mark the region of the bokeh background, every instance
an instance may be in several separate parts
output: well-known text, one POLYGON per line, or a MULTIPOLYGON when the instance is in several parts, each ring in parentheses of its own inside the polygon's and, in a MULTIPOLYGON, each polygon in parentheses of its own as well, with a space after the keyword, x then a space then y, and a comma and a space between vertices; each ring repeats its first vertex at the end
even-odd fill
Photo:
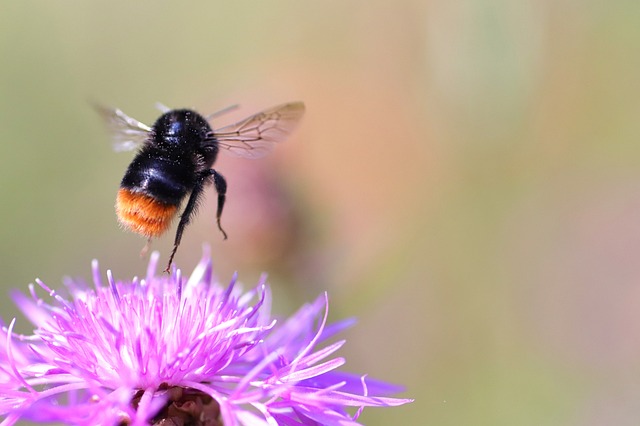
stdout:
MULTIPOLYGON (((227 281, 235 269, 249 286, 266 270, 275 289, 276 310, 285 314, 326 290, 331 294, 331 318, 359 317, 345 348, 348 369, 405 385, 415 403, 398 408, 365 410, 361 420, 368 425, 637 425, 640 416, 640 2, 522 0, 445 1, 441 0, 216 2, 25 0, 2 3, 0 10, 0 256, 2 294, 24 287, 38 277, 56 288, 64 275, 89 277, 93 257, 122 278, 144 273, 146 260, 138 257, 145 240, 118 229, 113 208, 118 183, 133 154, 115 154, 90 100, 117 107, 149 124, 157 117, 154 101, 209 113, 238 102, 243 108, 216 121, 222 124, 284 101, 305 100, 308 113, 296 134, 265 160, 253 161, 222 157, 215 166, 229 181, 228 205, 222 220, 230 238, 224 243, 214 224, 215 195, 212 189, 194 224, 187 230, 176 262, 187 271, 199 261, 202 243, 210 243, 220 280, 227 281)), ((3 319, 18 315, 7 297, 0 298, 3 319)), ((153 243, 166 260, 172 239, 170 235, 153 243)))

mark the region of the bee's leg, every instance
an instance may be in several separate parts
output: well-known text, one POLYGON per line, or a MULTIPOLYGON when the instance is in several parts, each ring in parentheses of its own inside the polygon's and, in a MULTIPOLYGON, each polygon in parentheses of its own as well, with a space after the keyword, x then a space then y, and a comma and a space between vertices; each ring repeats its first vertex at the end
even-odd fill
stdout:
POLYGON ((151 245, 152 238, 150 237, 149 236, 145 245, 141 251, 140 253, 140 257, 145 257, 149 250, 151 245))
POLYGON ((192 191, 186 206, 180 218, 177 228, 173 248, 166 268, 164 272, 169 272, 170 267, 179 245, 185 228, 190 222, 192 218, 195 214, 204 189, 209 180, 212 178, 218 195, 217 220, 218 227, 223 234, 225 240, 228 236, 221 226, 220 220, 225 202, 227 185, 223 176, 213 169, 209 169, 201 174, 192 191))
POLYGON ((178 224, 174 241, 174 245, 166 268, 163 272, 169 272, 173 259, 180 244, 185 227, 189 224, 192 218, 195 214, 206 183, 209 178, 209 173, 207 171, 199 177, 190 195, 189 199, 183 212, 180 217, 180 220, 178 224))
POLYGON ((218 195, 217 208, 217 212, 216 216, 218 228, 222 233, 226 241, 227 235, 223 229, 221 225, 221 217, 223 210, 226 198, 227 183, 223 176, 212 168, 209 172, 213 179, 216 190, 218 195))

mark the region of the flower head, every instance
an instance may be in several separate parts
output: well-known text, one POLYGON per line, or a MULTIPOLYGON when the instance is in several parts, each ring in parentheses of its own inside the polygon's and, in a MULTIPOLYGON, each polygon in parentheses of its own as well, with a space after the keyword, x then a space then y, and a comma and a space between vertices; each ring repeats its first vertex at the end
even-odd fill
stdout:
POLYGON ((0 425, 11 425, 21 418, 37 421, 54 421, 77 425, 208 425, 357 425, 357 417, 365 406, 397 406, 412 400, 383 397, 400 389, 394 386, 338 371, 345 361, 333 355, 345 342, 341 340, 331 343, 329 339, 352 324, 351 319, 327 326, 328 301, 326 293, 281 323, 270 314, 271 293, 263 278, 253 290, 243 291, 234 278, 226 288, 215 282, 208 252, 189 278, 183 278, 178 269, 169 275, 156 275, 158 255, 153 253, 145 279, 116 281, 108 270, 106 283, 102 280, 97 263, 93 263, 93 287, 71 280, 66 281, 67 296, 63 297, 38 280, 37 284, 48 293, 49 303, 37 295, 35 285, 29 285, 30 297, 16 292, 13 299, 35 327, 32 335, 20 335, 14 332, 15 319, 1 329, 0 341, 0 425), (348 413, 346 407, 357 407, 354 415, 348 413))

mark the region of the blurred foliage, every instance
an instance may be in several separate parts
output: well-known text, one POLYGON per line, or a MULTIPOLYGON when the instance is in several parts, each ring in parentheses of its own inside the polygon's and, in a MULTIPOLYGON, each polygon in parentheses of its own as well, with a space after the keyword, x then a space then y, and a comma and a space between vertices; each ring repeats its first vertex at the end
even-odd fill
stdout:
MULTIPOLYGON (((54 287, 65 274, 88 277, 90 259, 97 258, 119 278, 143 273, 146 263, 137 256, 145 241, 118 229, 113 210, 115 191, 131 155, 113 153, 89 99, 117 107, 149 124, 155 117, 154 102, 194 107, 206 114, 238 102, 246 114, 285 101, 303 99, 309 109, 299 132, 268 159, 255 162, 221 158, 215 167, 229 179, 229 204, 223 220, 231 239, 223 243, 214 225, 214 197, 210 196, 184 238, 176 261, 187 271, 198 261, 202 242, 211 242, 221 280, 226 281, 235 269, 249 285, 265 270, 276 288, 277 311, 285 312, 328 288, 334 319, 357 314, 360 323, 350 332, 346 348, 347 368, 406 385, 414 404, 394 409, 365 410, 362 419, 365 424, 504 425, 633 425, 640 419, 637 387, 640 362, 640 78, 640 2, 486 0, 473 2, 427 0, 298 2, 294 1, 181 3, 164 1, 23 1, 5 2, 0 9, 0 200, 0 249, 4 289, 21 288, 38 277, 54 287)), ((19 315, 6 297, 2 307, 4 320, 19 315)), ((169 235, 153 244, 166 256, 173 239, 169 235)))

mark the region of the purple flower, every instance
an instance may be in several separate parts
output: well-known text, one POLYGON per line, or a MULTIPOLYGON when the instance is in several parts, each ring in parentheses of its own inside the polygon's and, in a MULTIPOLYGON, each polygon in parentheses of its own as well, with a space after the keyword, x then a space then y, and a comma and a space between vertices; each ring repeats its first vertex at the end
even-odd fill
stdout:
POLYGON ((108 270, 106 283, 101 279, 97 262, 93 263, 93 288, 71 280, 66 281, 67 298, 60 295, 38 280, 37 284, 48 293, 48 302, 37 295, 34 284, 29 286, 30 296, 15 292, 14 301, 35 326, 32 336, 14 333, 15 318, 0 334, 0 425, 12 425, 19 419, 80 425, 161 425, 165 426, 210 425, 357 425, 357 417, 365 406, 398 406, 412 401, 383 396, 399 391, 398 387, 335 370, 346 362, 333 354, 345 343, 343 339, 332 343, 329 339, 352 324, 352 319, 327 326, 328 299, 326 293, 312 303, 304 306, 284 322, 275 321, 270 312, 271 293, 263 278, 255 289, 243 292, 235 277, 226 289, 214 280, 208 251, 188 280, 177 269, 170 275, 156 275, 158 253, 152 255, 146 278, 117 282, 108 270))

